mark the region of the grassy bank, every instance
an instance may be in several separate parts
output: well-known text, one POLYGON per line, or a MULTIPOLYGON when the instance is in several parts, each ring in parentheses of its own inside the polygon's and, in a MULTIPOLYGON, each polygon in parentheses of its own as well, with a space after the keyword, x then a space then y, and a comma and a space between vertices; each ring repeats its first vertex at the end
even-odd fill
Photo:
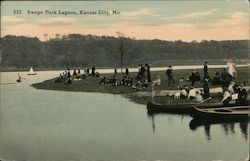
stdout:
MULTIPOLYGON (((32 85, 34 87, 38 89, 52 90, 63 91, 67 91, 90 92, 107 93, 114 94, 121 94, 133 101, 141 104, 145 104, 149 101, 151 101, 151 96, 140 96, 136 92, 151 91, 151 87, 145 88, 139 91, 134 89, 130 86, 117 86, 115 87, 110 84, 99 85, 100 77, 90 76, 80 81, 73 81, 73 83, 69 85, 64 85, 61 83, 56 83, 54 82, 56 78, 32 85)), ((161 86, 155 87, 155 90, 173 90, 177 89, 178 80, 182 77, 187 78, 191 75, 192 70, 177 70, 173 72, 176 85, 169 87, 165 71, 151 72, 152 79, 155 80, 157 75, 159 75, 162 81, 161 86)), ((244 81, 249 82, 248 73, 248 67, 247 67, 237 69, 238 73, 238 77, 236 79, 236 83, 243 83, 244 81)), ((181 101, 179 100, 173 100, 172 98, 166 97, 155 97, 156 102, 165 103, 174 103, 174 101, 181 101)), ((221 72, 223 69, 210 69, 209 72, 210 77, 213 77, 215 72, 221 72)), ((113 74, 102 74, 101 77, 112 78, 113 74)), ((202 83, 196 81, 195 87, 202 87, 202 83)), ((137 73, 130 73, 130 77, 136 77, 137 73)), ((118 80, 121 80, 122 76, 121 74, 117 74, 118 80)), ((198 70, 201 76, 203 76, 203 70, 198 70)), ((219 87, 210 85, 210 88, 215 87, 219 87)), ((191 101, 189 100, 180 100, 183 101, 191 101)), ((192 83, 188 82, 189 86, 192 83)))

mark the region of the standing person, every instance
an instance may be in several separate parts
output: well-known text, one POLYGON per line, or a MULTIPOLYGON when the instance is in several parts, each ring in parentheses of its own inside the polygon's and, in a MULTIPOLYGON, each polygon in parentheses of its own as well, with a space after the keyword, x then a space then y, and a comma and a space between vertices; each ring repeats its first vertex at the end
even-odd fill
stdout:
POLYGON ((228 67, 228 72, 232 77, 234 80, 237 76, 237 73, 236 68, 234 63, 230 62, 227 63, 228 67))
POLYGON ((168 77, 168 86, 170 86, 170 83, 171 81, 174 87, 174 85, 173 73, 172 66, 171 65, 170 65, 166 72, 166 74, 168 77))
POLYGON ((208 78, 208 65, 207 67, 208 63, 207 60, 204 65, 204 79, 208 78))
POLYGON ((86 71, 87 76, 88 76, 90 72, 89 68, 87 68, 86 71))
POLYGON ((207 77, 205 80, 204 78, 203 87, 204 93, 204 97, 205 99, 209 98, 210 93, 209 90, 209 83, 207 77))
POLYGON ((78 73, 76 74, 80 75, 81 74, 80 69, 79 67, 78 69, 78 73))
POLYGON ((224 92, 228 87, 231 81, 232 81, 232 77, 228 72, 226 68, 224 68, 222 73, 221 74, 221 78, 222 88, 224 92))
POLYGON ((146 64, 147 68, 147 76, 148 82, 149 82, 153 81, 151 79, 150 68, 149 64, 146 64))
POLYGON ((139 63, 138 68, 138 72, 137 79, 138 81, 141 77, 141 65, 139 63))
POLYGON ((77 75, 76 70, 75 68, 73 71, 73 76, 77 75))
POLYGON ((117 73, 117 69, 115 67, 114 72, 115 76, 117 73))
POLYGON ((87 71, 85 67, 84 69, 84 73, 82 74, 87 74, 87 71))
POLYGON ((70 70, 68 67, 67 72, 67 78, 70 78, 71 77, 70 70))
POLYGON ((194 68, 190 77, 191 82, 191 86, 194 86, 195 85, 196 77, 196 70, 194 68))
POLYGON ((141 79, 144 79, 145 75, 146 68, 145 67, 142 63, 141 66, 141 79))
POLYGON ((91 74, 94 75, 95 75, 95 66, 92 66, 92 69, 91 74))
POLYGON ((125 71, 126 76, 130 75, 129 74, 129 69, 127 67, 125 71))

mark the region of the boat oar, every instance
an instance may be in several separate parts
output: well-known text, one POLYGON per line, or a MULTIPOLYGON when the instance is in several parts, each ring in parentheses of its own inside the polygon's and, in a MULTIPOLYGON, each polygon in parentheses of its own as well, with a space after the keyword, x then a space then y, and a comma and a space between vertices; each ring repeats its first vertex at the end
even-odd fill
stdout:
POLYGON ((206 99, 201 102, 199 102, 195 105, 203 104, 201 103, 207 102, 207 101, 212 99, 212 97, 210 97, 206 99))

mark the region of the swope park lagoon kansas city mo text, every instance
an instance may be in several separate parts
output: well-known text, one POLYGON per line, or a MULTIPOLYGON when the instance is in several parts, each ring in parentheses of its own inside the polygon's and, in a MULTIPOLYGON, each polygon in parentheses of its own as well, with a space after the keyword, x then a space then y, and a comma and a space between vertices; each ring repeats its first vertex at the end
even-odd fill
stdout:
POLYGON ((207 1, 193 1, 76 1, 37 1, 33 2, 23 1, 4 1, 1 5, 1 40, 0 123, 0 161, 249 161, 249 120, 250 116, 249 61, 249 2, 245 0, 217 1, 211 3, 207 1), (78 11, 83 10, 89 13, 97 13, 80 16, 76 14, 29 14, 25 11, 48 11, 78 11), (116 12, 120 14, 100 15, 98 11, 116 12))

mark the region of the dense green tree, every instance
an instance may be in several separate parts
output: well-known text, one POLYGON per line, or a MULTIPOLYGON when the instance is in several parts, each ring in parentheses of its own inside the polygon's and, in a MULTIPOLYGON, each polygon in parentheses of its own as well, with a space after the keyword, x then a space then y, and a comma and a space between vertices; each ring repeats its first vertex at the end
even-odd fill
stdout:
POLYGON ((176 59, 188 59, 192 60, 197 59, 212 59, 216 60, 221 59, 246 59, 248 56, 248 40, 222 41, 208 41, 204 40, 200 42, 194 41, 190 42, 184 42, 180 40, 176 41, 150 40, 140 40, 125 38, 122 34, 118 38, 107 36, 81 35, 77 34, 61 35, 57 34, 55 38, 49 39, 48 40, 49 34, 44 34, 46 41, 41 41, 37 38, 33 38, 29 37, 8 35, 2 38, 1 39, 1 50, 2 48, 1 63, 2 69, 12 68, 21 69, 25 69, 31 66, 35 68, 54 68, 81 67, 94 65, 98 67, 121 67, 121 69, 125 66, 137 66, 138 64, 145 63, 153 64, 160 61, 176 59))

